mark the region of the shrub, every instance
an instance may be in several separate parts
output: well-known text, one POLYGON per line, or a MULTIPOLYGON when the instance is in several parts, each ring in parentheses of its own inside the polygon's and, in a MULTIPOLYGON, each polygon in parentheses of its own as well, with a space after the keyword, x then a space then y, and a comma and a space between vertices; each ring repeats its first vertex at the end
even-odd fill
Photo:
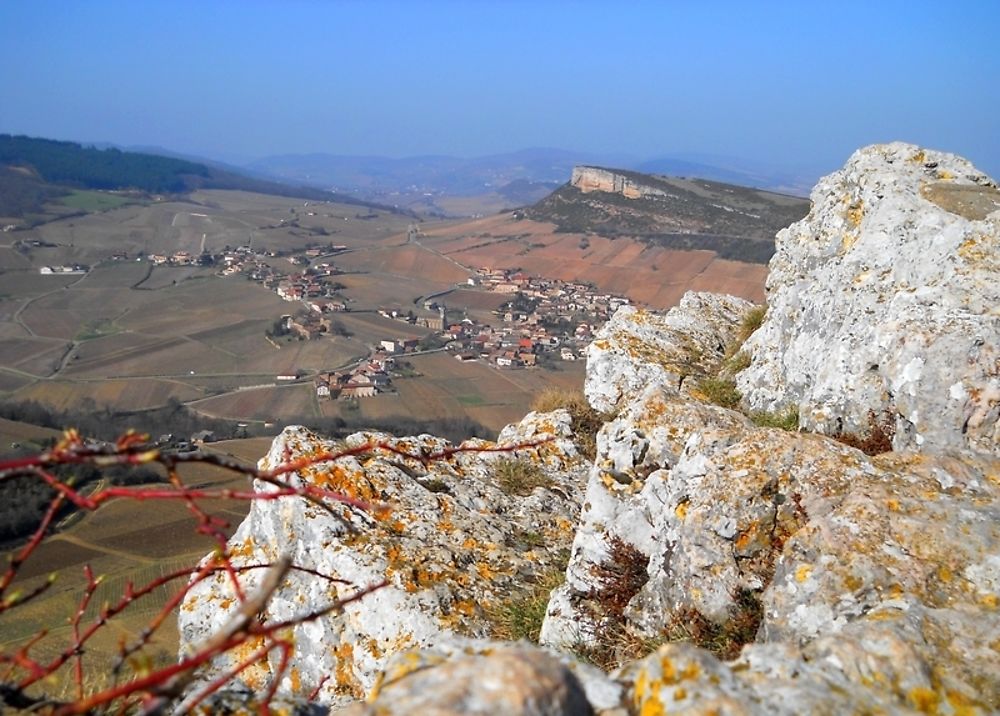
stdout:
POLYGON ((648 581, 648 557, 634 546, 615 536, 608 543, 609 551, 607 559, 592 568, 594 585, 586 597, 586 604, 593 622, 597 625, 592 643, 577 645, 575 651, 579 657, 603 669, 610 670, 628 661, 641 657, 657 648, 661 640, 636 634, 628 629, 625 611, 630 601, 648 581))
POLYGON ((494 476, 500 489, 505 493, 509 495, 528 496, 536 487, 549 487, 552 483, 551 478, 545 474, 539 465, 527 459, 502 458, 494 464, 494 476))
POLYGON ((736 389, 735 380, 724 378, 705 378, 697 383, 697 390, 706 401, 730 409, 738 409, 743 395, 736 389))
POLYGON ((869 429, 867 435, 861 436, 854 433, 839 433, 833 437, 840 442, 860 450, 866 454, 872 456, 893 451, 892 443, 895 433, 895 422, 891 414, 884 413, 880 416, 876 416, 875 412, 870 410, 868 414, 869 429))
POLYGON ((763 606, 756 591, 740 588, 733 596, 734 602, 730 609, 729 618, 722 624, 712 622, 695 609, 687 608, 675 612, 667 628, 665 636, 667 641, 688 641, 711 652, 721 660, 726 661, 736 658, 745 644, 753 642, 763 617, 763 606))
POLYGON ((532 410, 540 412, 549 412, 559 409, 566 409, 570 414, 572 421, 573 440, 581 454, 587 459, 593 461, 596 456, 596 435, 605 422, 612 417, 591 407, 581 390, 575 391, 549 387, 537 395, 531 406, 532 410))

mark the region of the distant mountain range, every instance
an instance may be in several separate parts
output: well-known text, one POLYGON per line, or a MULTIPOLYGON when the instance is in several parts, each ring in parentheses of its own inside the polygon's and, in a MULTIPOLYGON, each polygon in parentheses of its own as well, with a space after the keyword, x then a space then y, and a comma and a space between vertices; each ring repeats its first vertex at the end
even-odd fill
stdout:
POLYGON ((797 174, 730 157, 678 153, 644 161, 633 157, 541 148, 470 158, 434 155, 400 158, 323 154, 290 154, 265 157, 241 166, 176 152, 159 147, 119 147, 105 143, 87 144, 0 134, 0 186, 5 190, 0 198, 0 216, 18 216, 36 210, 64 187, 107 189, 134 189, 154 193, 182 193, 200 188, 230 189, 366 205, 440 216, 464 216, 494 213, 502 209, 530 206, 565 184, 576 165, 614 166, 643 173, 704 179, 804 196, 815 181, 816 175, 797 174))
POLYGON ((391 201, 392 197, 419 195, 475 196, 490 193, 503 193, 505 187, 516 181, 523 188, 531 184, 555 186, 564 184, 576 165, 616 166, 644 173, 707 179, 802 196, 807 194, 819 174, 790 172, 731 157, 688 154, 669 155, 649 160, 638 160, 633 157, 608 155, 543 148, 533 148, 510 153, 468 158, 435 155, 401 158, 323 154, 290 154, 265 157, 246 165, 245 169, 280 179, 354 194, 367 199, 391 201))

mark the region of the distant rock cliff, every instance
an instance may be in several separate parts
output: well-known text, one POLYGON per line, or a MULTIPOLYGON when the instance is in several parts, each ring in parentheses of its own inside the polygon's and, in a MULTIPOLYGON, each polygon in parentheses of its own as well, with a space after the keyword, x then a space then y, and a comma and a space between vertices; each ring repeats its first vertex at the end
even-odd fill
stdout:
POLYGON ((570 182, 524 212, 531 219, 554 223, 563 231, 611 236, 633 236, 665 248, 714 251, 724 258, 764 264, 773 253, 774 233, 805 215, 809 204, 803 199, 744 187, 705 180, 652 176, 629 171, 587 166, 574 167, 570 182))
POLYGON ((596 167, 577 166, 573 170, 570 184, 584 193, 588 193, 596 191, 619 194, 630 199, 635 199, 651 196, 666 196, 667 192, 648 183, 638 180, 639 175, 630 172, 626 174, 596 167))
MULTIPOLYGON (((366 696, 345 709, 344 716, 415 713, 457 714, 874 713, 993 713, 1000 710, 1000 391, 996 186, 961 159, 900 144, 866 148, 816 187, 810 216, 780 236, 766 319, 744 345, 749 362, 735 358, 752 305, 731 297, 692 292, 665 316, 627 307, 606 324, 589 348, 586 393, 592 405, 611 414, 597 435, 597 458, 587 466, 569 440, 571 419, 567 413, 531 414, 500 437, 515 442, 546 435, 553 441, 518 453, 550 477, 527 496, 503 495, 493 471, 497 455, 459 455, 429 466, 384 454, 339 460, 295 477, 393 503, 396 523, 347 509, 339 520, 296 498, 257 503, 229 546, 248 565, 289 554, 307 566, 365 584, 386 575, 391 586, 320 622, 302 627, 285 693, 307 695, 326 673, 336 677, 317 693, 326 705, 366 696), (546 649, 485 640, 484 608, 536 576, 573 537, 565 581, 551 594, 540 638, 546 649), (821 434, 768 427, 774 416, 707 404, 704 397, 742 366, 737 378, 750 407, 797 407, 807 428, 864 430, 869 411, 889 410, 897 429, 895 451, 873 456, 821 434), (578 655, 606 654, 623 665, 608 674, 578 660, 578 655)), ((184 642, 205 639, 237 604, 226 578, 191 593, 180 615, 184 642)), ((263 618, 282 618, 331 594, 304 573, 279 590, 263 618)), ((266 464, 323 448, 320 438, 290 428, 276 440, 266 464)), ((272 674, 266 665, 236 678, 259 690, 272 674)), ((425 436, 396 442, 418 450, 440 449, 441 441, 425 436)), ((217 662, 205 678, 237 665, 230 659, 217 662)))

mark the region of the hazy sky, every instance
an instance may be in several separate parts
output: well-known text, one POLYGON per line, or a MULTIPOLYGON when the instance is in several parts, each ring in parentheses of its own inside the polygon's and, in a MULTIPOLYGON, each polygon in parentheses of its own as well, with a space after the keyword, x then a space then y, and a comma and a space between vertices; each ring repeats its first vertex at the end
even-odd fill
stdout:
POLYGON ((864 144, 900 139, 963 154, 986 171, 1000 178, 1000 1, 730 2, 488 2, 275 1, 200 2, 3 0, 0 4, 0 132, 131 145, 158 145, 180 151, 233 159, 294 152, 390 155, 443 154, 470 156, 543 146, 650 157, 681 151, 733 155, 780 165, 833 169, 864 144))

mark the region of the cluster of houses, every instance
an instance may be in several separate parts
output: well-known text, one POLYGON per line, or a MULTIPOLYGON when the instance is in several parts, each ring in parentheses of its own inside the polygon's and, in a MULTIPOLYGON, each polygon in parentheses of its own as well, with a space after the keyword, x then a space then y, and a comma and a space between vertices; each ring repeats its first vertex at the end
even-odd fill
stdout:
POLYGON ((451 321, 446 307, 426 300, 423 307, 438 314, 422 318, 402 309, 379 309, 383 316, 432 329, 441 337, 444 347, 453 352, 459 361, 481 360, 501 368, 533 367, 549 355, 554 359, 573 361, 583 358, 594 332, 617 308, 630 302, 626 297, 597 292, 592 286, 510 273, 502 270, 481 269, 473 283, 491 291, 494 286, 501 286, 500 292, 511 294, 511 299, 495 311, 500 321, 498 326, 483 324, 468 317, 451 321))
POLYGON ((505 321, 538 321, 553 320, 571 322, 581 314, 586 314, 592 322, 605 322, 619 307, 631 303, 627 297, 598 291, 593 285, 581 282, 570 282, 533 276, 501 269, 479 268, 475 277, 468 279, 469 285, 478 285, 487 290, 499 293, 516 294, 522 298, 521 304, 530 303, 532 311, 505 311, 505 321))
POLYGON ((151 263, 155 265, 161 266, 165 265, 170 266, 181 266, 198 264, 203 261, 202 256, 193 256, 190 252, 179 250, 170 255, 164 254, 150 254, 148 258, 151 263))
POLYGON ((321 372, 313 379, 317 397, 332 399, 354 399, 372 397, 380 393, 389 391, 392 387, 389 371, 395 366, 395 359, 384 351, 375 351, 372 356, 351 371, 337 372, 321 372))
POLYGON ((43 266, 39 268, 40 275, 69 275, 86 274, 89 269, 86 265, 75 263, 74 264, 51 266, 43 266))

